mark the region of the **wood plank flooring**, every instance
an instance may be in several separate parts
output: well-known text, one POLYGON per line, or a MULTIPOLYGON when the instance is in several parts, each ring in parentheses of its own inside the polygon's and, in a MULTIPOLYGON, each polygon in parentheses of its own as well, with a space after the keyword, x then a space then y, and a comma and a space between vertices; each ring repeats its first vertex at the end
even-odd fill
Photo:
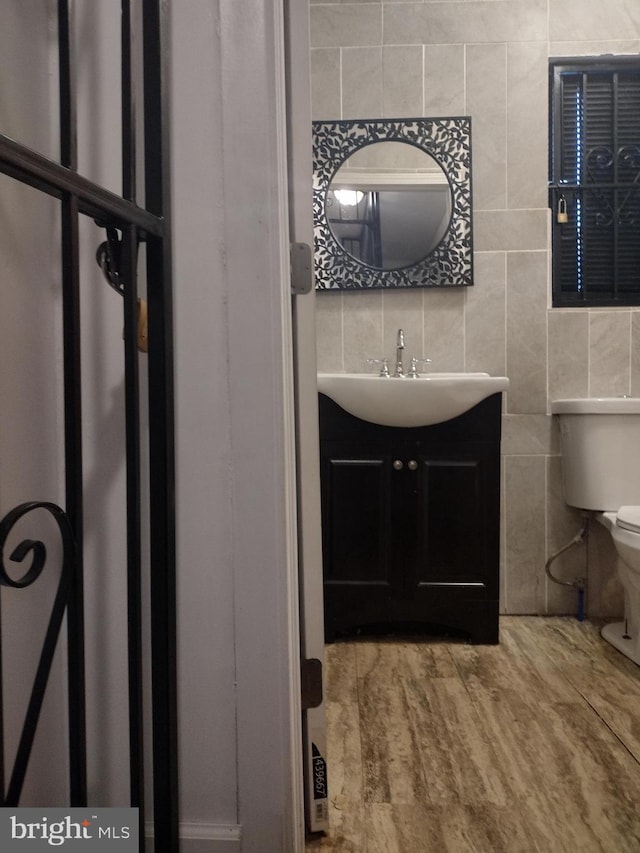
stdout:
POLYGON ((341 642, 327 647, 326 684, 329 741, 328 760, 330 834, 307 841, 306 851, 338 851, 342 853, 574 853, 638 853, 640 849, 640 669, 599 638, 599 625, 568 618, 502 617, 500 646, 482 646, 427 640, 384 639, 341 642))

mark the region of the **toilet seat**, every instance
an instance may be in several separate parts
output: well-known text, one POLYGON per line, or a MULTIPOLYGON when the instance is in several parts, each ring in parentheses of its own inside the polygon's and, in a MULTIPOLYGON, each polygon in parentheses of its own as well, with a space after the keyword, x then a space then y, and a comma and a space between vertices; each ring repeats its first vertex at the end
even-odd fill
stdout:
POLYGON ((623 506, 618 509, 616 520, 616 526, 634 533, 640 533, 640 506, 623 506))

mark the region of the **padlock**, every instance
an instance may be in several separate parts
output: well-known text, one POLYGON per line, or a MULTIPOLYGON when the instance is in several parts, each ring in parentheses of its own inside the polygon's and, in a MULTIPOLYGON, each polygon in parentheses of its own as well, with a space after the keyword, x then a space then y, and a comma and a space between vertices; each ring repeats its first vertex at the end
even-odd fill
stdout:
POLYGON ((557 219, 558 224, 564 224, 568 222, 568 217, 566 201, 565 197, 561 195, 558 202, 557 219))

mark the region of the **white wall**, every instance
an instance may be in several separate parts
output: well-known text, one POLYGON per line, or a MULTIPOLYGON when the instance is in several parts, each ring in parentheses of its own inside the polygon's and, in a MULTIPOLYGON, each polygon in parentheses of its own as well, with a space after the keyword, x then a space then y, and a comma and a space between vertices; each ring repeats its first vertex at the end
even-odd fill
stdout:
POLYGON ((220 23, 215 3, 202 0, 189 4, 189 14, 172 14, 172 121, 175 290, 177 536, 179 624, 181 820, 237 825, 236 721, 233 576, 233 508, 231 498, 233 474, 229 405, 227 312, 228 284, 224 258, 224 196, 222 158, 220 71, 217 29, 220 23))
POLYGON ((222 839, 227 825, 231 838, 241 830, 243 851, 293 850, 292 829, 300 825, 291 796, 292 775, 290 731, 295 725, 295 700, 289 694, 289 669, 298 670, 296 640, 289 633, 289 609, 297 604, 293 544, 285 529, 294 522, 291 483, 285 462, 292 452, 291 424, 285 412, 291 381, 287 251, 283 92, 280 2, 190 1, 188 15, 174 7, 172 47, 173 149, 177 396, 177 470, 182 818, 194 833, 222 839))

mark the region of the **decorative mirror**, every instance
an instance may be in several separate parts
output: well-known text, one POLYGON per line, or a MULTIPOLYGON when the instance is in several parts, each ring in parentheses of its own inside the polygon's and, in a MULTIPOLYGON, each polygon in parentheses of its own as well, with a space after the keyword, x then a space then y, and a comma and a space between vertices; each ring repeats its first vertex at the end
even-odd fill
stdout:
POLYGON ((318 121, 313 123, 314 175, 315 275, 317 289, 346 289, 472 285, 471 162, 470 119, 463 117, 396 120, 318 121))

